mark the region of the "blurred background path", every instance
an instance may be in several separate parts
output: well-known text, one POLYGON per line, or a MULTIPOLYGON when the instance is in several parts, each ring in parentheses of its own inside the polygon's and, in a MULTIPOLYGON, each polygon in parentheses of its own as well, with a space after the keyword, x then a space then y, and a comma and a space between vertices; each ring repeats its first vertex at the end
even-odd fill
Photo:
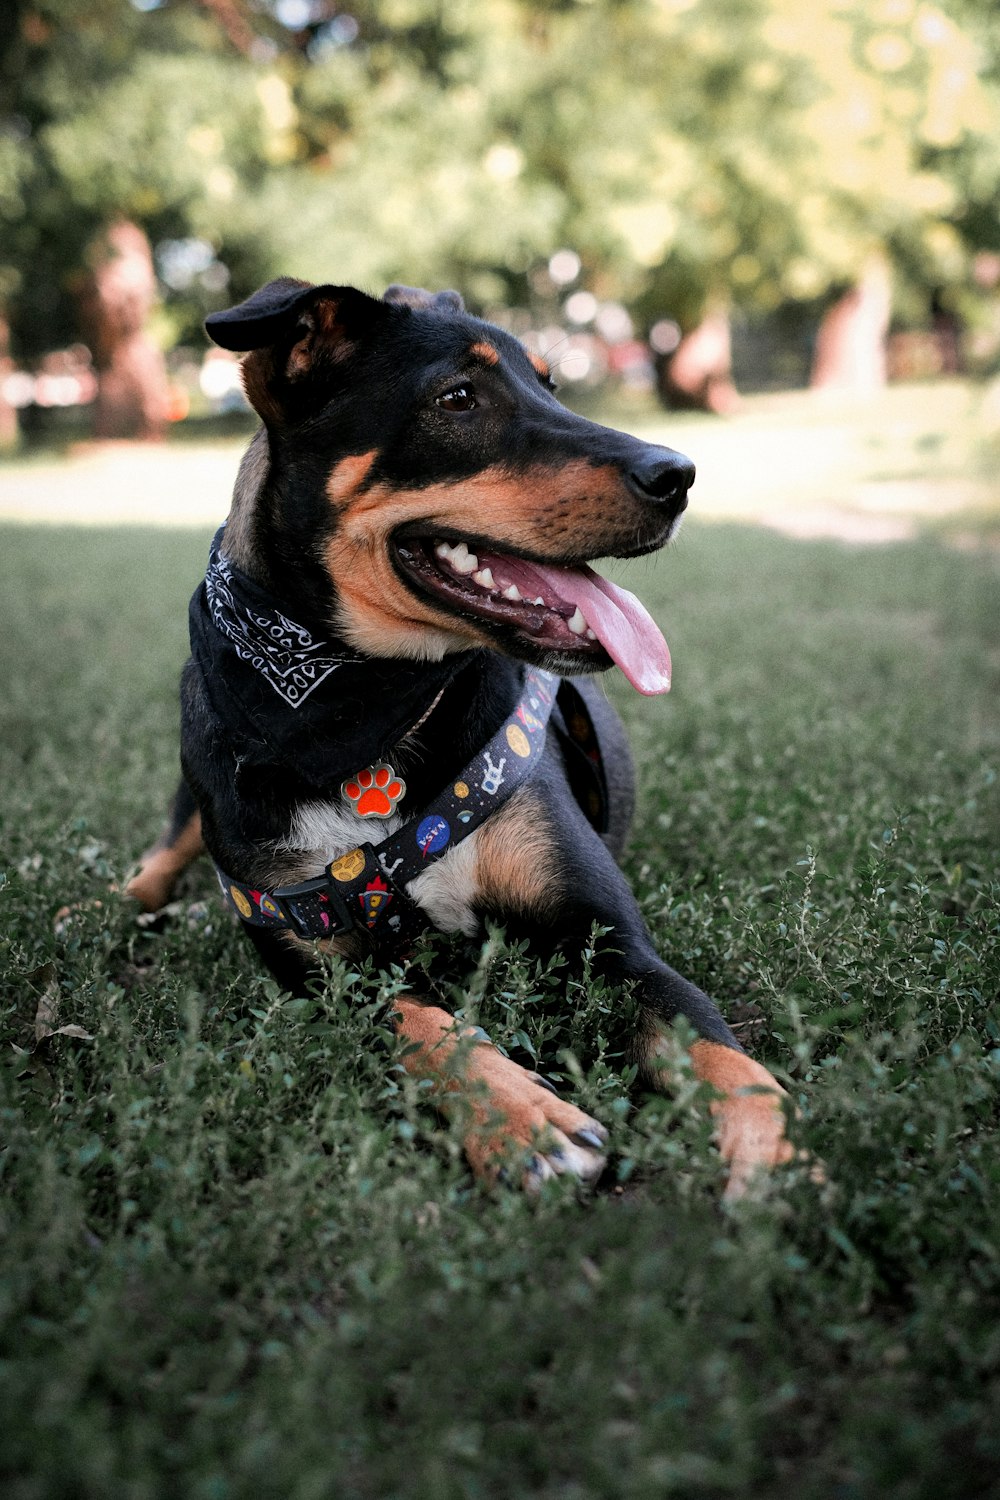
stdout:
MULTIPOLYGON (((690 515, 703 519, 757 522, 796 537, 836 537, 859 544, 898 541, 929 529, 958 545, 1000 544, 1000 453, 994 435, 996 397, 980 386, 954 380, 891 387, 860 402, 806 391, 751 397, 725 419, 688 413, 638 415, 617 405, 594 415, 685 451, 699 466, 690 515)), ((76 444, 65 455, 46 453, 0 466, 0 521, 187 526, 215 524, 224 517, 245 435, 211 442, 76 444)))

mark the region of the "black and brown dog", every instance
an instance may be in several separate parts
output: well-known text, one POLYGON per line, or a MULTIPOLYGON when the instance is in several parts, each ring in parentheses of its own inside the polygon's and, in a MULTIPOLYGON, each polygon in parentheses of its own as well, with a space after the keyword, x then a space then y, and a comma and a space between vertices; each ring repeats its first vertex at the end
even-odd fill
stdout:
MULTIPOLYGON (((306 985, 319 940, 350 956, 395 962, 415 922, 472 935, 488 915, 536 946, 580 958, 596 925, 610 931, 597 963, 610 982, 633 985, 639 1003, 631 1048, 648 1083, 663 1086, 670 1021, 683 1014, 700 1035, 689 1051, 695 1075, 707 1083, 732 1197, 756 1170, 790 1158, 781 1086, 743 1051, 711 1000, 659 958, 618 865, 632 809, 631 767, 622 729, 604 698, 583 678, 570 705, 546 674, 587 674, 616 664, 643 693, 669 687, 669 658, 661 634, 636 599, 589 570, 591 558, 638 556, 662 547, 678 526, 695 470, 683 456, 582 419, 556 401, 548 368, 507 332, 466 314, 458 295, 392 287, 381 300, 352 289, 279 279, 207 324, 218 344, 244 353, 244 387, 263 424, 243 459, 227 524, 192 608, 193 656, 182 679, 182 782, 169 828, 129 887, 148 910, 164 905, 179 871, 206 844, 261 956, 290 989, 306 985), (529 754, 514 713, 536 734, 530 772, 488 806, 507 765, 529 754), (448 843, 455 800, 474 791, 486 805, 474 829, 448 843), (582 792, 580 744, 589 734, 600 742, 603 772, 590 754, 591 806, 582 792), (403 863, 398 831, 416 826, 426 868, 403 863), (513 754, 492 757, 488 748, 505 726, 513 754), (352 921, 332 876, 349 883, 352 921), (447 817, 434 810, 444 788, 453 800, 447 817), (328 893, 344 920, 329 922, 328 893), (580 736, 567 732, 568 717, 585 725, 580 736)), ((606 1130, 425 996, 394 1001, 406 1070, 432 1080, 440 1106, 464 1098, 469 1161, 487 1179, 511 1152, 522 1152, 531 1182, 559 1171, 590 1179, 603 1167, 606 1130)))

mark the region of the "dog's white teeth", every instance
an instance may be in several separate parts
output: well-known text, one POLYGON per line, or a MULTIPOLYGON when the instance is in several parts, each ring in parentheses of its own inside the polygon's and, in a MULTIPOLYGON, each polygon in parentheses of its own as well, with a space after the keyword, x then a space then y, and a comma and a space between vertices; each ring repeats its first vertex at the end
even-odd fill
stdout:
POLYGON ((592 641, 597 639, 595 633, 592 629, 588 628, 585 633, 586 638, 592 641))
POLYGON ((545 600, 540 596, 533 601, 535 605, 540 606, 545 606, 545 600))
POLYGON ((586 621, 578 605, 573 615, 567 622, 569 630, 575 634, 579 635, 583 635, 587 629, 586 621))
POLYGON ((495 585, 494 579, 491 571, 488 567, 473 573, 473 580, 476 584, 485 589, 492 589, 495 585))
POLYGON ((521 593, 514 583, 504 590, 502 597, 513 602, 519 602, 522 598, 521 593))
MULTIPOLYGON (((439 559, 448 563, 454 571, 462 575, 475 574, 479 567, 478 557, 469 551, 467 544, 462 542, 454 546, 442 541, 436 544, 434 548, 435 554, 439 559)), ((489 570, 485 568, 484 573, 488 574, 489 570)))

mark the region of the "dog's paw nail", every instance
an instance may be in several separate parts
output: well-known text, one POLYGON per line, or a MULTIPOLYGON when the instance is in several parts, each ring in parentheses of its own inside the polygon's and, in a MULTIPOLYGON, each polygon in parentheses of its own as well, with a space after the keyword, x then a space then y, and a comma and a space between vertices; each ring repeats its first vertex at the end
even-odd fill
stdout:
POLYGON ((607 1131, 600 1126, 582 1128, 576 1131, 571 1138, 578 1144, 602 1152, 606 1147, 608 1136, 607 1131))
POLYGON ((524 1172, 524 1188, 530 1192, 537 1191, 541 1184, 555 1175, 555 1169, 541 1154, 535 1154, 529 1159, 524 1172))
POLYGON ((531 1075, 534 1082, 558 1097, 558 1090, 554 1084, 546 1077, 538 1073, 535 1073, 531 1075))

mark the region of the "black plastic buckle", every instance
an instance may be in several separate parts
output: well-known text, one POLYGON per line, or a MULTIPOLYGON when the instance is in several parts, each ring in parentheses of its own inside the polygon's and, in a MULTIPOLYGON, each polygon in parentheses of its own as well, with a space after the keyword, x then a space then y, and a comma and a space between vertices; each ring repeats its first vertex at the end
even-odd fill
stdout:
POLYGON ((352 929, 355 924, 345 904, 328 876, 324 875, 298 884, 280 887, 273 892, 274 897, 289 916, 301 936, 314 940, 340 935, 352 929))

